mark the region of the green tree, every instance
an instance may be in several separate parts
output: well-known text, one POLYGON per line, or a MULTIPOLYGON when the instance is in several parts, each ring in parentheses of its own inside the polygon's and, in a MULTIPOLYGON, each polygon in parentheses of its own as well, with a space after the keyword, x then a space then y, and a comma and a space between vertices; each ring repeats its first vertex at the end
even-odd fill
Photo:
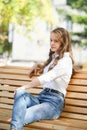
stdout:
POLYGON ((68 19, 72 21, 72 23, 76 23, 80 24, 84 26, 84 31, 82 32, 73 33, 71 34, 78 37, 78 40, 73 40, 72 38, 72 42, 75 43, 77 43, 81 45, 82 46, 87 46, 87 39, 86 41, 87 33, 87 0, 67 0, 67 4, 73 9, 77 9, 78 10, 78 14, 72 13, 73 14, 68 13, 67 17, 70 18, 68 19))
POLYGON ((53 16, 51 1, 49 0, 0 0, 0 46, 1 50, 0 50, 1 52, 5 51, 9 51, 10 53, 11 45, 10 43, 9 45, 8 38, 8 31, 9 23, 18 23, 18 24, 27 26, 28 29, 31 30, 34 24, 36 18, 38 17, 44 20, 49 24, 52 24, 53 20, 50 16, 52 15, 53 16))

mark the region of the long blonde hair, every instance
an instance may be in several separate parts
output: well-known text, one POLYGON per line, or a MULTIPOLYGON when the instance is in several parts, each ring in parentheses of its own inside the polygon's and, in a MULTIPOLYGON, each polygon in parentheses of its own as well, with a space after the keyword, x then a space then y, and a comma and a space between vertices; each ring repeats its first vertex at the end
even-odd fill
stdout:
MULTIPOLYGON (((74 65, 73 55, 72 54, 72 50, 71 43, 68 31, 66 29, 62 28, 57 28, 51 31, 51 33, 53 33, 57 35, 59 40, 61 43, 61 45, 58 51, 58 53, 59 57, 56 58, 54 62, 56 62, 54 64, 56 65, 59 59, 61 59, 64 55, 65 52, 69 52, 71 58, 74 65)), ((55 53, 50 50, 49 55, 49 57, 47 61, 45 62, 44 67, 48 65, 52 59, 52 54, 55 53)))
MULTIPOLYGON (((57 37, 58 35, 58 39, 61 43, 61 45, 58 51, 58 53, 59 57, 56 57, 54 61, 54 66, 57 64, 59 59, 63 58, 65 52, 69 52, 70 56, 72 60, 73 65, 74 64, 73 55, 72 54, 72 50, 71 43, 68 31, 66 29, 62 28, 57 28, 55 29, 50 32, 56 34, 57 37)), ((45 66, 46 66, 50 63, 52 59, 52 54, 55 53, 51 51, 51 50, 50 48, 49 55, 49 56, 46 62, 43 64, 42 65, 38 64, 36 68, 38 70, 34 72, 36 72, 36 76, 37 75, 42 73, 45 66)), ((49 69, 49 70, 53 68, 54 67, 50 68, 49 69)))

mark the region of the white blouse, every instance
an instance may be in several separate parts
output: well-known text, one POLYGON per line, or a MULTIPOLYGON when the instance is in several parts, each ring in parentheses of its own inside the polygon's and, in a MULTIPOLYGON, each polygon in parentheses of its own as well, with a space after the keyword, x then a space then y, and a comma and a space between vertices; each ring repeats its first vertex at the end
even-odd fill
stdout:
POLYGON ((56 66, 52 68, 52 69, 48 71, 50 65, 52 65, 56 57, 57 56, 59 55, 55 55, 53 54, 52 58, 53 56, 52 60, 49 65, 44 68, 44 73, 40 76, 38 78, 40 82, 43 86, 43 88, 47 88, 54 89, 58 91, 59 91, 64 94, 65 97, 66 93, 66 89, 69 83, 72 73, 72 61, 70 57, 68 52, 66 52, 65 54, 64 52, 64 57, 59 60, 56 66))

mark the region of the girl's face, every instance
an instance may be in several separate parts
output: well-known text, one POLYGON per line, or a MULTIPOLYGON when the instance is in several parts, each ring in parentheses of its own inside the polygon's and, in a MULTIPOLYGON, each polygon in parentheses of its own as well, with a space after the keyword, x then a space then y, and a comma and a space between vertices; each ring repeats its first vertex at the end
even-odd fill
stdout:
POLYGON ((58 38, 58 35, 57 34, 52 32, 50 35, 50 45, 51 49, 50 47, 51 51, 53 51, 54 53, 58 53, 58 51, 60 47, 61 43, 58 38))

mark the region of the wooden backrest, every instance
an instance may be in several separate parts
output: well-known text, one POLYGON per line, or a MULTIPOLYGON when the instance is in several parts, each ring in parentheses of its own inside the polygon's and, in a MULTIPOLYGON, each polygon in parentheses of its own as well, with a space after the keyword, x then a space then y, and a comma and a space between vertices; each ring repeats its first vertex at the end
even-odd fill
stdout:
MULTIPOLYGON (((78 71, 80 72, 76 72, 71 79, 71 80, 67 88, 67 92, 65 100, 65 106, 62 113, 61 117, 65 118, 69 118, 83 120, 87 120, 87 72, 83 71, 78 71)), ((31 80, 28 76, 28 72, 30 68, 26 67, 14 67, 6 66, 4 67, 0 67, 0 108, 12 109, 12 107, 14 99, 14 92, 16 88, 27 83, 31 80)), ((42 89, 42 87, 40 86, 36 88, 32 88, 28 90, 28 91, 34 95, 37 95, 42 89)))

